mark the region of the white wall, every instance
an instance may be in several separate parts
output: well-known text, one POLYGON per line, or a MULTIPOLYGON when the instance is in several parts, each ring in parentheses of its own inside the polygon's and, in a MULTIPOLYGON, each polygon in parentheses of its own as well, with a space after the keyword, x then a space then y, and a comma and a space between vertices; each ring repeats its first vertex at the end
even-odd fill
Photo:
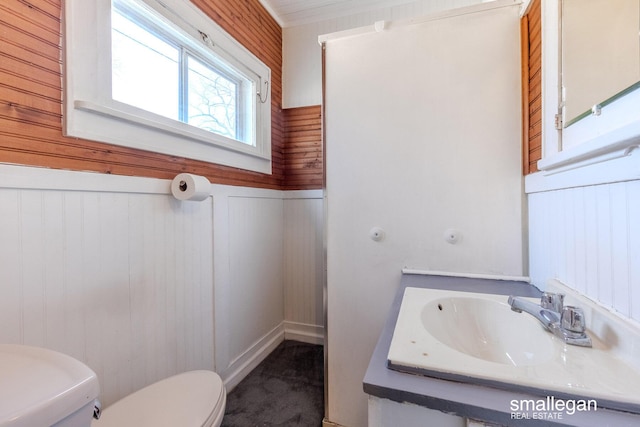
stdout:
POLYGON ((282 323, 284 319, 283 294, 283 204, 281 192, 277 191, 223 186, 214 186, 214 264, 216 291, 215 309, 216 313, 216 366, 228 387, 233 388, 261 359, 260 355, 266 355, 283 340, 282 323))
POLYGON ((284 285, 285 328, 287 338, 316 343, 320 344, 324 342, 324 309, 323 296, 324 274, 324 212, 322 191, 291 191, 286 193, 284 202, 285 242, 284 267, 285 274, 284 285))
POLYGON ((321 104, 322 85, 321 48, 318 42, 318 36, 335 32, 366 26, 382 20, 389 21, 426 15, 433 12, 456 8, 481 3, 482 0, 418 0, 397 6, 383 8, 367 13, 355 14, 334 19, 283 28, 283 108, 290 108, 321 104))
POLYGON ((107 405, 143 386, 173 374, 190 369, 213 369, 213 334, 212 199, 201 203, 180 203, 167 195, 168 184, 154 180, 113 177, 39 169, 0 166, 0 325, 0 342, 43 346, 66 353, 86 363, 99 375, 102 403, 107 405))
POLYGON ((547 280, 555 278, 608 307, 613 308, 623 316, 640 321, 640 180, 626 182, 580 187, 529 194, 529 226, 531 262, 531 275, 533 282, 543 287, 547 280))
POLYGON ((202 202, 178 202, 169 193, 170 180, 140 178, 0 165, 0 338, 0 342, 41 346, 64 352, 88 364, 98 375, 105 406, 152 382, 189 369, 216 369, 231 389, 286 336, 313 342, 322 341, 323 327, 315 309, 321 305, 322 281, 317 276, 317 266, 308 262, 322 255, 322 239, 309 239, 322 229, 322 218, 317 215, 317 205, 321 200, 321 191, 289 192, 212 185, 212 197, 202 202))
POLYGON ((216 317, 215 331, 216 365, 228 388, 233 387, 285 338, 321 344, 324 333, 323 318, 317 315, 318 307, 322 307, 322 277, 317 275, 323 264, 316 262, 323 254, 322 235, 323 218, 318 213, 318 206, 322 204, 321 191, 300 191, 292 192, 216 185, 212 188, 214 205, 214 263, 216 299, 215 303, 216 317))
POLYGON ((518 7, 511 2, 498 2, 472 8, 476 12, 435 20, 418 25, 390 26, 386 31, 337 36, 327 42, 326 111, 328 274, 328 420, 344 426, 355 427, 367 424, 367 400, 362 388, 362 379, 399 282, 402 267, 519 276, 524 274, 522 175, 520 166, 521 144, 519 33, 518 7), (377 225, 386 231, 385 239, 377 243, 369 238, 369 230, 377 225), (461 240, 456 244, 447 243, 444 232, 451 227, 460 231, 461 240))

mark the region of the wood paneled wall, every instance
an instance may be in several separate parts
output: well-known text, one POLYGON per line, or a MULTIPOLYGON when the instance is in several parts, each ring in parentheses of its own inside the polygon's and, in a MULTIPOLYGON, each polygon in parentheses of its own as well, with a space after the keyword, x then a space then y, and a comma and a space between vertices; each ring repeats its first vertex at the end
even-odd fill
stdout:
POLYGON ((191 0, 223 28, 270 67, 272 71, 272 134, 273 174, 268 175, 171 156, 163 155, 79 139, 63 137, 62 133, 61 44, 61 0, 5 0, 0 3, 0 162, 39 166, 61 169, 84 170, 115 174, 169 179, 181 172, 189 172, 207 176, 212 182, 233 185, 267 188, 282 188, 284 177, 284 128, 281 104, 282 84, 282 29, 257 0, 191 0))
POLYGON ((284 152, 285 164, 285 173, 284 190, 318 189, 322 188, 323 180, 323 154, 322 137, 321 106, 310 106, 284 110, 285 136, 285 148, 284 152))
POLYGON ((542 71, 541 6, 540 0, 534 0, 527 14, 522 18, 521 25, 523 84, 523 145, 523 171, 525 175, 537 171, 537 161, 541 159, 542 151, 542 71))

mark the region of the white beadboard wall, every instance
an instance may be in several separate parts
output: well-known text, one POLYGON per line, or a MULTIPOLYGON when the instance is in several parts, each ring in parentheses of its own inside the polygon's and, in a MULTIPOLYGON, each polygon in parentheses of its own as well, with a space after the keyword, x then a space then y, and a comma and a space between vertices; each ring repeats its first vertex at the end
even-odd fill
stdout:
POLYGON ((555 278, 626 317, 640 321, 640 180, 572 188, 528 194, 529 207, 530 273, 533 283, 543 288, 548 279, 555 278))
POLYGON ((168 180, 128 177, 0 165, 0 342, 41 346, 64 352, 88 364, 100 377, 102 402, 105 406, 152 382, 188 369, 213 369, 220 373, 230 390, 285 337, 321 343, 323 319, 316 313, 322 305, 321 267, 310 260, 322 259, 322 239, 309 236, 320 236, 323 223, 318 204, 322 202, 322 191, 291 192, 212 185, 212 197, 202 202, 179 202, 170 195, 168 180))
POLYGON ((317 312, 322 313, 322 260, 323 248, 322 235, 323 219, 321 215, 322 194, 321 190, 283 192, 279 191, 214 185, 212 190, 214 202, 214 265, 216 288, 216 346, 216 365, 228 388, 232 388, 285 338, 322 344, 324 334, 323 319, 317 312))
POLYGON ((145 385, 179 372, 192 369, 213 369, 213 342, 212 203, 181 203, 158 191, 156 183, 146 180, 135 181, 127 190, 127 180, 118 180, 123 190, 95 186, 93 191, 87 191, 82 183, 83 174, 30 169, 28 176, 19 176, 24 170, 3 168, 1 172, 0 213, 0 341, 46 347, 66 353, 86 363, 99 375, 102 403, 107 405, 145 385))
POLYGON ((287 338, 321 344, 324 338, 323 326, 324 320, 323 293, 323 257, 324 251, 323 244, 323 200, 321 191, 307 192, 292 191, 288 193, 284 203, 285 239, 284 268, 286 273, 284 282, 285 286, 284 300, 286 333, 287 338))
POLYGON ((221 186, 215 185, 212 189, 214 201, 214 265, 216 289, 215 309, 216 315, 215 333, 216 365, 228 389, 232 388, 272 350, 284 339, 283 324, 284 319, 282 251, 284 246, 283 231, 283 203, 280 191, 221 186))

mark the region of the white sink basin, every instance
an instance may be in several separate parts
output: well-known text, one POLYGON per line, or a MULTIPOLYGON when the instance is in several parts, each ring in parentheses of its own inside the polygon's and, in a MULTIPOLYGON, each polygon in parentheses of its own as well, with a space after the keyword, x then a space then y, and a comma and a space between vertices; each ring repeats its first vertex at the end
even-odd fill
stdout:
POLYGON ((584 306, 587 319, 587 331, 593 342, 593 348, 568 345, 544 329, 538 321, 528 314, 513 312, 507 302, 508 296, 408 287, 405 292, 388 355, 389 368, 447 379, 469 381, 510 390, 528 391, 544 396, 596 399, 599 406, 640 413, 640 371, 638 359, 640 333, 617 323, 620 319, 611 319, 589 306, 584 306))
POLYGON ((470 356, 491 362, 517 366, 526 366, 538 364, 549 360, 553 355, 554 346, 550 334, 542 332, 539 322, 531 316, 523 315, 513 312, 505 302, 482 298, 462 296, 437 298, 423 306, 421 312, 422 327, 434 338, 452 349, 470 356))

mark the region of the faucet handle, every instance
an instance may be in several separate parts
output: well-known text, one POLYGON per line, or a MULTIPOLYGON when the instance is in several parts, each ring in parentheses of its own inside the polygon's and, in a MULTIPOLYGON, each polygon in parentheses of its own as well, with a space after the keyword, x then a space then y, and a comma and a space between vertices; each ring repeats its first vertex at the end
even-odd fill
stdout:
POLYGON ((541 298, 541 307, 559 313, 563 312, 564 297, 565 295, 561 293, 544 292, 541 298))
POLYGON ((574 333, 582 334, 586 331, 586 326, 583 309, 572 306, 565 306, 562 312, 561 319, 561 328, 567 331, 574 333))

